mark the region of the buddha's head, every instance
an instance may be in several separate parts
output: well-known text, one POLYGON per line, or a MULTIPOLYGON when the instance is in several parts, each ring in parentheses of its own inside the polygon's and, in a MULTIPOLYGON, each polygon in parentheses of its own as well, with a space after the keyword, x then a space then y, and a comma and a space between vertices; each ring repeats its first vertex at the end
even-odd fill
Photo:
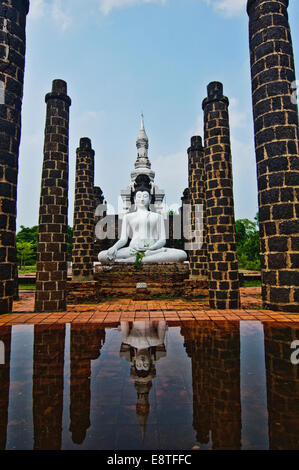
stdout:
POLYGON ((145 208, 143 207, 149 208, 151 201, 151 196, 150 191, 146 188, 140 188, 136 191, 135 195, 134 200, 136 208, 145 208))
POLYGON ((151 364, 149 352, 148 350, 141 350, 137 352, 135 359, 135 369, 138 371, 149 371, 151 364))

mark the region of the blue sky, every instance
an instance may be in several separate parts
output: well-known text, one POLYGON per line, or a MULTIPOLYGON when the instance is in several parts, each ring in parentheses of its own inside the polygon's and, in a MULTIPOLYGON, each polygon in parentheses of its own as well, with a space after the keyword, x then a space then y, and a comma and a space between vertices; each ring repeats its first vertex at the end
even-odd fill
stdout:
MULTIPOLYGON (((38 217, 45 117, 44 95, 50 91, 52 80, 58 78, 67 80, 68 92, 73 101, 70 111, 70 165, 69 224, 72 226, 75 167, 75 151, 81 137, 90 137, 96 153, 95 183, 102 187, 107 201, 116 208, 119 191, 127 187, 136 157, 135 143, 139 128, 141 110, 145 116, 145 125, 150 143, 149 155, 158 185, 165 190, 168 205, 177 204, 187 184, 187 149, 192 135, 203 133, 201 104, 206 95, 206 87, 209 82, 215 80, 224 82, 224 94, 230 98, 230 112, 236 218, 253 218, 257 210, 257 192, 254 148, 248 39, 248 18, 246 12, 246 0, 32 0, 27 23, 27 45, 18 194, 18 225, 32 226, 38 224, 38 217)), ((289 11, 296 65, 299 59, 299 32, 295 22, 299 12, 298 0, 290 0, 289 11)))

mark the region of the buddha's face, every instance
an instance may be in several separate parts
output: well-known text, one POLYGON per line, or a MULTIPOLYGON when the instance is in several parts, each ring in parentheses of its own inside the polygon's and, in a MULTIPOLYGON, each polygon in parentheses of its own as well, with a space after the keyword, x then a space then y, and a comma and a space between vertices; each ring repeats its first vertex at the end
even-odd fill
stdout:
POLYGON ((136 194, 135 199, 135 203, 136 207, 146 207, 148 208, 150 204, 150 196, 148 192, 146 191, 138 191, 136 194))
POLYGON ((135 364, 136 370, 141 371, 149 371, 150 367, 150 359, 147 354, 143 354, 137 353, 135 361, 135 364))

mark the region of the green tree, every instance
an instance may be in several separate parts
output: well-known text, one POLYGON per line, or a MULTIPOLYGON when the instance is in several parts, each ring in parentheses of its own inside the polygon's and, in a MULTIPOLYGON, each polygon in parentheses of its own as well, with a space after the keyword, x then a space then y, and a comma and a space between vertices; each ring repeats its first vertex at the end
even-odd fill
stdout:
POLYGON ((31 262, 34 255, 34 247, 32 243, 30 242, 22 241, 18 241, 16 242, 17 252, 17 256, 19 264, 21 269, 27 264, 31 262))
POLYGON ((255 221, 251 221, 248 219, 241 219, 237 220, 235 224, 236 228, 237 250, 237 254, 240 268, 246 269, 259 270, 260 268, 260 249, 259 232, 258 215, 255 216, 255 221))

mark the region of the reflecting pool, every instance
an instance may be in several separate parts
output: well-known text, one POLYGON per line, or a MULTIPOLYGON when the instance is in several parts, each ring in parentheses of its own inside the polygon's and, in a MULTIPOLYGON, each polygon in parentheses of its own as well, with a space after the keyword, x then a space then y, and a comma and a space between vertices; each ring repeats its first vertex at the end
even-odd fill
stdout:
POLYGON ((189 450, 194 448, 209 449, 299 449, 299 350, 297 356, 295 340, 299 339, 299 324, 249 321, 211 322, 182 322, 179 327, 161 321, 143 322, 124 322, 108 328, 101 324, 14 325, 0 328, 0 449, 156 449, 189 450))

